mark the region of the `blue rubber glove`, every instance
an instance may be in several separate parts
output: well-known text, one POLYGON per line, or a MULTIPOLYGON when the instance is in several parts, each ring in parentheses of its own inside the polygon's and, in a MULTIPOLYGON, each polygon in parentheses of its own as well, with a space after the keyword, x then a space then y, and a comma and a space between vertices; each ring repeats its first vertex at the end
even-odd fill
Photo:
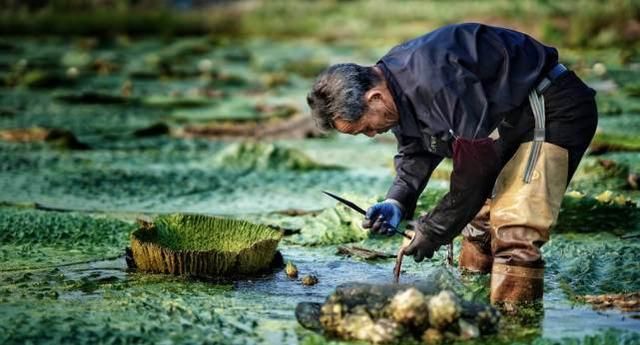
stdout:
POLYGON ((365 219, 362 224, 363 228, 370 228, 372 233, 388 235, 393 235, 394 233, 393 228, 397 228, 403 217, 403 212, 399 203, 394 200, 387 200, 375 204, 368 209, 365 216, 365 219))

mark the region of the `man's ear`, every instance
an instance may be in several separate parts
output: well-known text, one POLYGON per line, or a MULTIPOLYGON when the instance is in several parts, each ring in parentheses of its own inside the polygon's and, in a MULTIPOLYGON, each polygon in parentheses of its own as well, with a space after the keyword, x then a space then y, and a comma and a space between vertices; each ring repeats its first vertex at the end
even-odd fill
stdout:
POLYGON ((374 88, 372 89, 371 89, 365 93, 365 99, 367 103, 370 103, 375 101, 379 101, 383 100, 382 93, 379 89, 375 88, 374 88))

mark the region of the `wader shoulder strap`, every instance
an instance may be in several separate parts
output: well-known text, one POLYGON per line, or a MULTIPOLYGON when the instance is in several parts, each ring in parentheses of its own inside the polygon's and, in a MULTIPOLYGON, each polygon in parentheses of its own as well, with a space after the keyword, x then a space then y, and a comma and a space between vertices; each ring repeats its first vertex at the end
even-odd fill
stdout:
POLYGON ((535 165, 540 154, 542 144, 545 140, 545 113, 544 98, 542 94, 538 94, 534 88, 529 94, 529 101, 534 117, 535 125, 533 138, 533 142, 527 163, 523 179, 524 183, 530 183, 533 173, 535 165))

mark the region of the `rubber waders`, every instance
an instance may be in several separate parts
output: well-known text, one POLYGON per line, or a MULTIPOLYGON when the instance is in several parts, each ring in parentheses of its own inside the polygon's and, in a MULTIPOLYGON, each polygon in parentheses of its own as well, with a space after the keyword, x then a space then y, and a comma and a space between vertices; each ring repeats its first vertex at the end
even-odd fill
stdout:
POLYGON ((490 198, 485 203, 485 204, 472 221, 463 229, 462 234, 463 235, 462 246, 459 258, 459 267, 463 272, 470 273, 485 274, 491 271, 493 260, 491 249, 490 230, 490 198))
POLYGON ((494 253, 491 278, 491 302, 495 304, 518 304, 522 302, 534 302, 540 300, 543 294, 544 267, 540 247, 549 240, 549 228, 556 222, 563 196, 566 188, 568 165, 568 151, 551 143, 543 142, 529 183, 522 181, 532 146, 532 141, 520 145, 515 154, 503 169, 497 179, 495 187, 495 196, 492 202, 490 215, 492 252, 494 253))

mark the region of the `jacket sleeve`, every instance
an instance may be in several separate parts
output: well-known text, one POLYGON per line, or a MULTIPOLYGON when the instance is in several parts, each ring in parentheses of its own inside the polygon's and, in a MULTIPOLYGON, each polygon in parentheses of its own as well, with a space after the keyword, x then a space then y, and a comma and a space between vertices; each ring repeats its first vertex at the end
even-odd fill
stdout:
POLYGON ((501 166, 500 155, 496 143, 488 137, 495 124, 489 117, 488 101, 479 82, 471 78, 446 87, 433 98, 432 109, 438 117, 450 120, 451 130, 455 136, 455 140, 453 144, 453 169, 450 180, 450 190, 437 205, 418 221, 418 227, 431 242, 437 245, 442 245, 448 243, 461 232, 465 225, 471 221, 483 205, 487 197, 489 197, 501 166))
POLYGON ((394 158, 394 163, 396 172, 396 176, 387 194, 387 198, 397 200, 404 207, 403 214, 406 219, 412 219, 418 198, 424 189, 432 173, 443 158, 429 152, 423 148, 419 138, 403 136, 396 132, 396 136, 398 141, 398 152, 394 158))

